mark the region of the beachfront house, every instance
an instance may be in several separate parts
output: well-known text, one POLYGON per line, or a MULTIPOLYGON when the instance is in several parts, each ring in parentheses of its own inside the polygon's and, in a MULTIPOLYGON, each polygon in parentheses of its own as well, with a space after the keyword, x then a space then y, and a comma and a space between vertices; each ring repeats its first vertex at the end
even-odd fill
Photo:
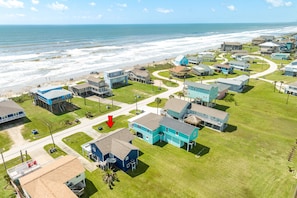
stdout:
POLYGON ((172 61, 175 66, 187 66, 189 63, 188 59, 183 55, 180 55, 178 56, 172 61))
POLYGON ((237 42, 223 42, 225 43, 221 44, 221 51, 227 51, 238 50, 242 50, 242 46, 243 46, 241 43, 237 42))
POLYGON ((245 87, 248 83, 249 79, 249 76, 245 75, 241 75, 234 78, 218 78, 216 81, 217 84, 221 84, 229 86, 229 90, 231 91, 238 92, 243 92, 243 91, 245 87))
POLYGON ((28 198, 38 198, 42 197, 61 198, 59 197, 76 198, 82 196, 84 192, 84 188, 86 187, 85 174, 85 170, 80 161, 75 157, 68 155, 66 156, 62 156, 58 158, 52 162, 24 176, 19 178, 19 182, 23 192, 23 197, 28 198))
POLYGON ((104 78, 105 82, 109 85, 109 88, 114 89, 112 88, 117 88, 123 86, 128 85, 128 74, 125 73, 123 69, 115 69, 113 70, 105 71, 104 74, 104 78))
POLYGON ((294 82, 289 84, 284 86, 284 93, 285 93, 297 96, 297 82, 294 82))
POLYGON ((266 39, 260 36, 261 37, 257 37, 253 39, 252 40, 252 45, 258 45, 263 43, 266 42, 266 39))
POLYGON ((271 56, 272 59, 277 60, 288 60, 290 57, 290 53, 272 53, 271 56))
POLYGON ((112 92, 107 83, 102 79, 93 77, 94 76, 91 76, 87 78, 87 83, 72 85, 73 86, 69 86, 69 90, 75 95, 81 96, 84 97, 91 95, 97 95, 101 97, 105 97, 113 95, 112 94, 112 92))
POLYGON ((192 73, 199 76, 206 76, 213 75, 214 71, 207 65, 201 64, 197 65, 192 67, 192 73))
POLYGON ((124 128, 117 131, 113 132, 101 137, 98 139, 90 143, 91 149, 91 158, 98 162, 99 166, 103 168, 106 166, 109 167, 115 165, 122 170, 126 171, 130 169, 135 170, 138 163, 139 150, 136 146, 132 145, 132 141, 135 137, 131 134, 129 130, 124 128))
POLYGON ((173 99, 169 99, 166 104, 163 110, 163 111, 167 112, 164 114, 168 117, 171 117, 171 112, 176 110, 176 106, 180 104, 178 103, 183 103, 182 107, 186 107, 186 111, 183 111, 183 115, 180 117, 184 118, 180 120, 191 124, 196 126, 201 125, 199 126, 204 126, 220 131, 224 131, 228 124, 229 114, 226 112, 212 108, 200 105, 194 103, 190 103, 179 99, 174 99, 174 101, 175 102, 170 101, 173 100, 173 99), (195 120, 194 122, 192 121, 195 120))
POLYGON ((284 75, 296 77, 297 75, 297 59, 293 61, 289 64, 285 66, 282 70, 284 70, 284 75))
POLYGON ((295 48, 295 44, 293 40, 287 39, 283 39, 279 41, 280 47, 280 52, 289 53, 295 48))
POLYGON ((187 144, 187 152, 196 144, 195 140, 198 136, 199 129, 197 127, 181 122, 177 121, 174 119, 168 117, 164 117, 153 113, 148 113, 150 114, 140 115, 143 117, 137 117, 129 120, 129 127, 135 131, 138 137, 151 144, 154 144, 159 141, 163 141, 180 148, 187 144))
POLYGON ((230 67, 233 67, 235 69, 242 70, 244 71, 249 69, 250 65, 249 63, 242 61, 229 61, 228 63, 230 67))
POLYGON ((30 92, 33 98, 33 100, 34 104, 44 108, 48 110, 53 113, 61 113, 66 112, 66 107, 72 98, 73 97, 71 92, 62 88, 62 86, 50 86, 52 87, 36 88, 31 90, 30 92))
POLYGON ((144 67, 139 67, 141 68, 135 68, 132 70, 127 72, 128 74, 129 81, 130 80, 135 81, 148 84, 151 83, 150 74, 144 67))
POLYGON ((185 78, 190 72, 191 71, 190 67, 182 66, 174 66, 173 68, 169 69, 170 74, 175 77, 181 78, 185 78))
POLYGON ((15 120, 25 117, 26 117, 26 115, 24 109, 18 105, 18 104, 11 100, 1 100, 0 103, 0 124, 15 120))
POLYGON ((217 98, 218 94, 218 87, 214 85, 210 84, 205 84, 192 82, 186 81, 185 86, 185 95, 189 98, 195 100, 196 102, 206 106, 213 106, 213 101, 217 98))
POLYGON ((279 49, 280 45, 272 42, 264 42, 266 43, 259 44, 260 48, 260 50, 261 54, 270 54, 279 52, 279 49))
POLYGON ((221 73, 228 75, 226 74, 232 74, 234 69, 234 68, 230 66, 227 64, 216 64, 213 66, 215 71, 221 73))

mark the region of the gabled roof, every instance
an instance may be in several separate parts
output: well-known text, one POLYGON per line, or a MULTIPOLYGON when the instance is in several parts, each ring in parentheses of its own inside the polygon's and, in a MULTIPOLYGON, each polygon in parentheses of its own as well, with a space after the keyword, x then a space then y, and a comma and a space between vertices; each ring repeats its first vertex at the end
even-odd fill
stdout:
POLYGON ((89 81, 93 82, 98 83, 105 80, 102 79, 91 76, 90 76, 86 79, 89 81))
POLYGON ((145 77, 145 78, 149 77, 149 72, 146 70, 141 69, 137 68, 134 68, 131 72, 137 76, 145 77))
POLYGON ((35 198, 44 197, 59 198, 60 196, 73 198, 78 197, 64 184, 69 180, 74 178, 85 171, 82 165, 79 160, 75 157, 68 155, 57 159, 53 162, 19 179, 20 183, 22 187, 25 191, 29 193, 30 197, 35 198))
MULTIPOLYGON (((101 137, 93 142, 102 153, 104 155, 109 154, 107 153, 112 153, 116 156, 118 157, 115 152, 114 154, 112 151, 119 149, 123 149, 116 146, 119 144, 115 143, 113 145, 113 140, 117 140, 125 142, 127 142, 127 143, 133 140, 134 138, 134 136, 130 133, 128 129, 124 128, 122 129, 111 133, 102 137, 101 137), (113 147, 114 146, 116 147, 113 147)), ((134 147, 134 148, 138 149, 135 147, 134 147)), ((118 152, 120 152, 119 150, 118 152)))
POLYGON ((191 69, 185 66, 176 66, 172 68, 171 67, 170 71, 176 73, 180 73, 187 72, 191 71, 189 70, 191 69))
POLYGON ((210 90, 214 87, 216 86, 214 85, 209 84, 197 83, 188 81, 187 80, 185 84, 189 86, 197 88, 206 90, 210 90))
POLYGON ((277 44, 272 42, 266 42, 258 45, 261 47, 276 47, 281 46, 277 44))
POLYGON ((150 114, 145 115, 140 118, 133 121, 134 122, 139 124, 151 130, 155 130, 159 127, 159 123, 162 118, 162 116, 152 113, 148 113, 150 114))
POLYGON ((164 108, 165 110, 169 109, 175 112, 180 113, 181 113, 182 110, 190 104, 186 101, 174 98, 169 99, 166 103, 164 108))
POLYGON ((229 65, 225 64, 217 64, 213 66, 216 67, 229 69, 231 67, 229 65))
POLYGON ((208 107, 205 106, 192 103, 191 106, 191 110, 194 111, 207 115, 208 115, 212 117, 218 118, 222 120, 224 120, 228 115, 228 113, 223 111, 208 107))
POLYGON ((175 61, 179 62, 183 59, 186 58, 184 55, 178 55, 175 59, 175 61))
POLYGON ((199 70, 210 71, 211 69, 208 65, 202 64, 198 64, 200 65, 197 65, 193 67, 192 68, 192 69, 199 70))
POLYGON ((166 117, 162 117, 164 118, 160 121, 160 125, 173 129, 178 132, 180 132, 187 135, 188 136, 190 136, 197 127, 195 127, 191 125, 181 122, 171 118, 166 117))
POLYGON ((112 139, 111 153, 123 161, 126 157, 131 151, 132 150, 140 150, 137 147, 127 142, 119 140, 120 139, 112 139))
POLYGON ((20 112, 24 112, 24 109, 18 105, 18 104, 11 100, 6 100, 8 101, 1 101, 0 104, 0 116, 5 116, 11 114, 20 112))

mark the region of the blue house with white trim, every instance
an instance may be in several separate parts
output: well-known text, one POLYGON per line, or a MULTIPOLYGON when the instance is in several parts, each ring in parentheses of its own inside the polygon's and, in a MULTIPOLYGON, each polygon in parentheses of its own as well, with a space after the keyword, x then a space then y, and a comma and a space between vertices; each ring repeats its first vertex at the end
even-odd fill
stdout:
POLYGON ((284 75, 296 77, 297 75, 297 60, 292 61, 290 64, 286 65, 283 69, 284 71, 284 75))
POLYGON ((176 66, 187 66, 189 64, 189 60, 183 55, 181 55, 177 56, 173 61, 173 64, 176 66))
POLYGON ((140 118, 138 117, 129 120, 129 127, 135 131, 137 136, 150 144, 154 144, 159 141, 164 141, 177 147, 183 147, 186 143, 188 152, 195 144, 195 140, 198 136, 199 129, 196 127, 176 120, 168 117, 164 117, 153 113, 148 113, 150 114, 143 115, 140 118))
POLYGON ((32 97, 33 95, 34 104, 42 107, 52 112, 52 113, 56 113, 65 112, 65 103, 70 101, 73 97, 71 92, 62 88, 62 86, 50 86, 52 87, 48 87, 33 89, 31 91, 32 97))
POLYGON ((114 164, 119 168, 124 171, 131 169, 136 169, 137 163, 138 165, 139 150, 136 146, 132 145, 132 141, 134 137, 127 128, 122 129, 99 138, 99 139, 90 143, 92 156, 90 157, 104 166, 111 166, 109 165, 114 164))

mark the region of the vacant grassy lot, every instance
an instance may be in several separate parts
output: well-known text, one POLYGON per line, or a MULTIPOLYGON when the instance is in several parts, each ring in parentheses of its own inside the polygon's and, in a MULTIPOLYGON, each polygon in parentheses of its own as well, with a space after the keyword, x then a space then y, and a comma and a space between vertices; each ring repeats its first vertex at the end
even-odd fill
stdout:
POLYGON ((65 129, 73 126, 77 124, 74 120, 78 118, 84 117, 88 111, 94 117, 102 115, 120 108, 114 105, 111 109, 106 109, 106 104, 101 103, 99 112, 99 103, 89 100, 85 100, 81 98, 73 98, 72 103, 77 106, 77 110, 63 114, 59 115, 52 114, 52 113, 38 106, 33 105, 30 98, 25 98, 27 99, 22 102, 18 104, 23 107, 25 111, 27 116, 24 120, 25 122, 22 134, 24 138, 30 141, 42 138, 46 136, 50 135, 50 129, 54 133, 65 129), (37 129, 40 134, 34 135, 31 133, 32 129, 37 129))
MULTIPOLYGON (((218 101, 220 109, 226 109, 230 114, 229 126, 224 133, 215 132, 206 128, 200 129, 197 145, 191 152, 166 144, 150 145, 139 139, 134 140, 133 144, 140 148, 142 154, 139 158, 139 164, 136 171, 127 173, 118 172, 120 182, 116 182, 113 190, 109 190, 108 186, 102 182, 103 171, 99 170, 87 174, 87 178, 91 184, 87 191, 91 197, 98 197, 103 194, 107 197, 218 197, 265 197, 269 198, 292 197, 297 184, 296 180, 288 170, 288 155, 295 143, 296 137, 297 120, 296 113, 297 97, 291 97, 289 103, 286 105, 286 95, 273 92, 273 85, 261 81, 250 80, 251 89, 247 92, 242 94, 235 94, 236 104, 223 101, 218 101), (195 155, 203 149, 200 159, 195 155)), ((297 169, 296 162, 293 167, 297 169)))
POLYGON ((127 120, 132 117, 136 115, 130 114, 129 114, 127 115, 121 115, 113 118, 114 125, 110 129, 106 123, 107 122, 100 123, 92 127, 95 130, 101 133, 108 133, 117 129, 122 128, 127 128, 128 126, 128 122, 127 120), (98 130, 98 127, 102 127, 102 130, 98 130))
POLYGON ((82 132, 78 132, 62 139, 62 141, 74 150, 81 155, 87 158, 88 159, 85 155, 83 155, 81 145, 82 145, 92 140, 92 138, 86 134, 82 132))
POLYGON ((9 150, 11 145, 13 144, 13 143, 6 131, 0 131, 0 149, 9 150))
POLYGON ((288 83, 296 82, 297 80, 297 78, 296 77, 288 76, 283 75, 284 72, 282 71, 277 71, 273 73, 265 76, 265 78, 270 80, 279 81, 277 82, 283 81, 285 84, 288 83))
POLYGON ((66 153, 62 150, 56 145, 55 144, 56 152, 52 153, 49 152, 50 149, 54 147, 53 144, 49 144, 44 146, 44 149, 51 157, 55 158, 59 158, 58 157, 67 155, 67 153, 66 153))
POLYGON ((167 98, 159 98, 161 99, 161 103, 158 105, 157 104, 155 101, 151 103, 147 104, 147 106, 153 107, 157 107, 158 106, 159 108, 163 108, 168 100, 167 98))
POLYGON ((156 95, 165 91, 167 91, 167 89, 161 87, 161 90, 159 86, 149 85, 137 82, 129 81, 129 85, 127 86, 116 89, 113 89, 113 94, 114 94, 113 98, 114 100, 126 103, 131 104, 135 103, 136 101, 140 101, 144 99, 148 98, 154 95, 156 95))

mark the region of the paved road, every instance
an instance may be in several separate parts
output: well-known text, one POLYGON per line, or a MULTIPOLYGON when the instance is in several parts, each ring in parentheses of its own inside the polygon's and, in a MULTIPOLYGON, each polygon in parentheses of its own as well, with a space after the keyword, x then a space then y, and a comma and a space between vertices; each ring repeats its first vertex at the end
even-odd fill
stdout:
MULTIPOLYGON (((69 153, 79 157, 79 158, 88 170, 93 170, 94 166, 62 142, 63 138, 75 133, 83 131, 84 132, 93 138, 96 139, 101 135, 92 129, 92 126, 102 122, 107 121, 107 115, 104 115, 93 119, 81 118, 81 122, 80 124, 57 133, 53 134, 54 139, 57 145, 69 153)), ((20 151, 27 151, 30 156, 38 161, 40 161, 41 165, 48 162, 51 158, 45 153, 43 147, 44 145, 52 143, 52 140, 50 136, 31 142, 23 142, 14 146, 9 150, 3 153, 4 157, 6 161, 14 158, 19 156, 20 151)), ((182 90, 184 83, 180 81, 171 80, 179 84, 179 87, 170 88, 165 92, 141 101, 137 102, 138 109, 139 109, 156 113, 156 108, 147 107, 147 104, 154 101, 156 97, 163 98, 167 98, 177 92, 182 90)), ((136 104, 130 104, 120 103, 114 102, 122 108, 111 113, 114 117, 125 114, 130 111, 136 108, 136 104)), ((262 57, 256 56, 258 58, 267 62, 271 65, 268 70, 249 76, 252 78, 258 78, 261 80, 259 77, 269 74, 277 70, 277 65, 271 61, 268 60, 262 57)), ((157 74, 161 71, 157 71, 152 74, 161 79, 169 80, 168 79, 157 74)), ((203 80, 203 83, 211 82, 215 80, 203 80)), ((273 84, 273 81, 267 81, 273 84)), ((268 80, 262 79, 266 81, 268 80)))

